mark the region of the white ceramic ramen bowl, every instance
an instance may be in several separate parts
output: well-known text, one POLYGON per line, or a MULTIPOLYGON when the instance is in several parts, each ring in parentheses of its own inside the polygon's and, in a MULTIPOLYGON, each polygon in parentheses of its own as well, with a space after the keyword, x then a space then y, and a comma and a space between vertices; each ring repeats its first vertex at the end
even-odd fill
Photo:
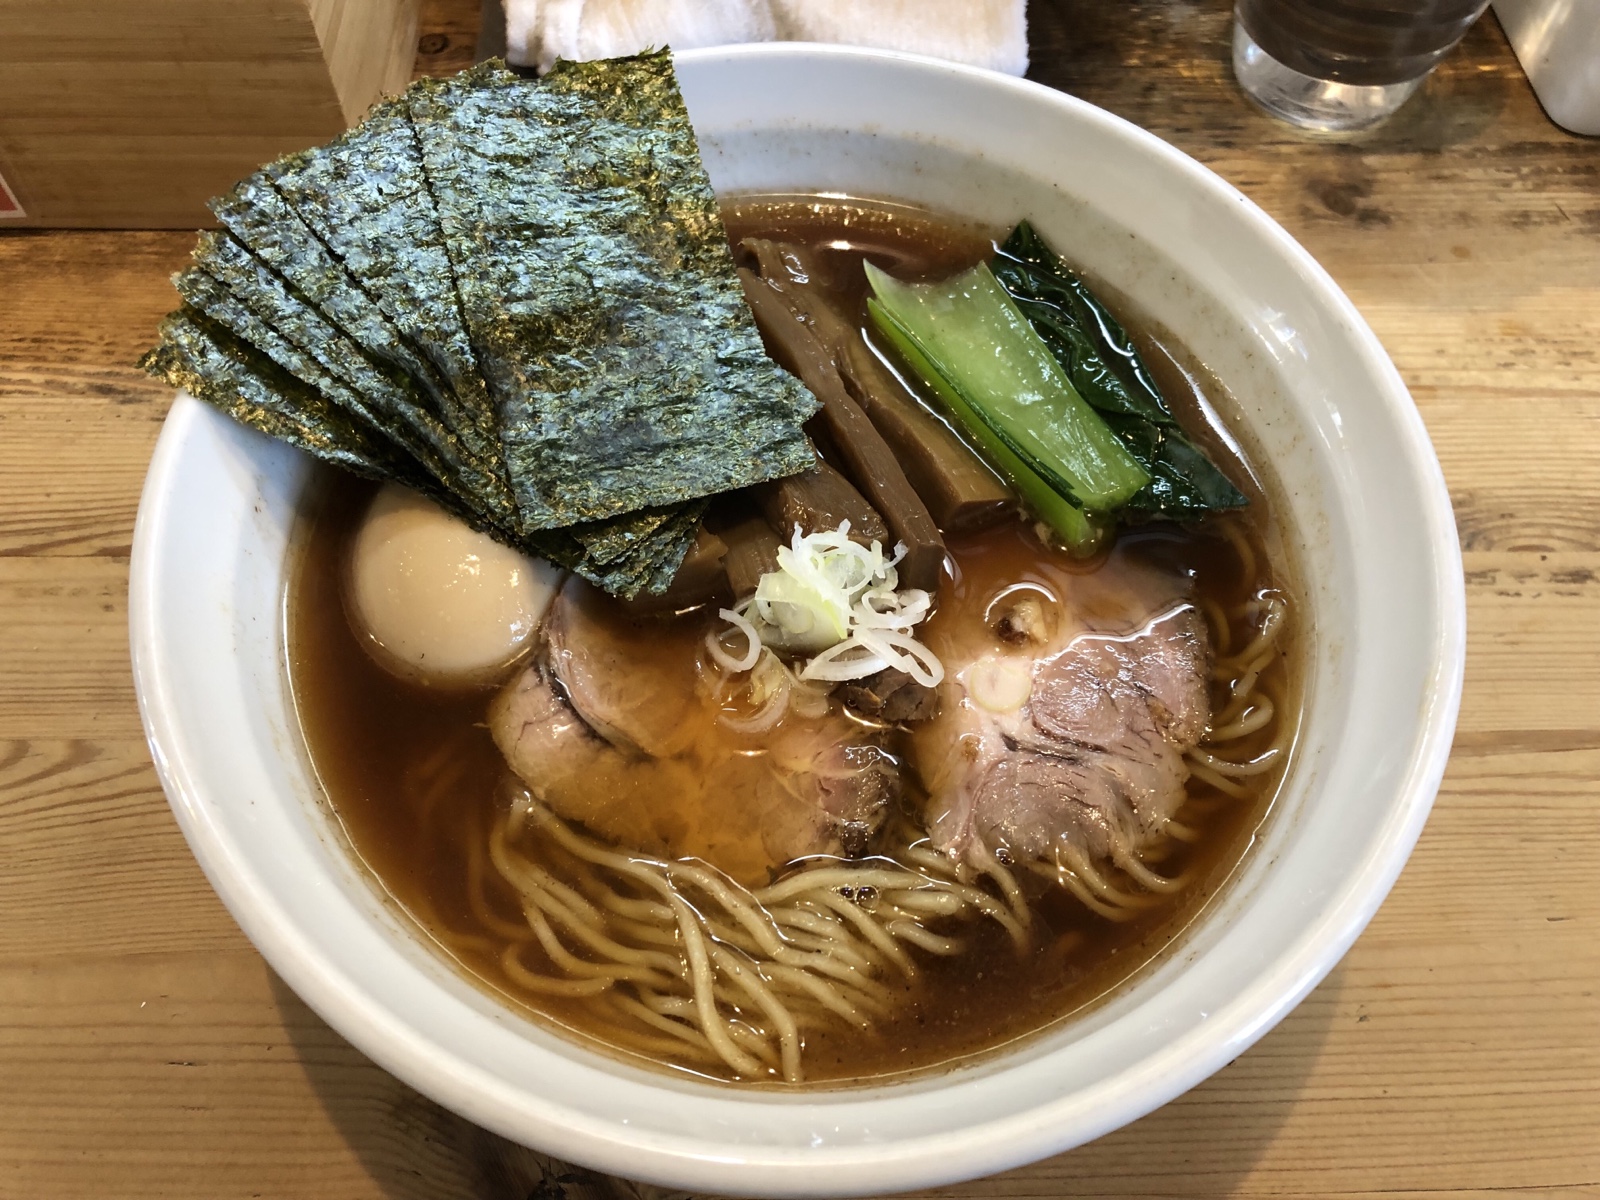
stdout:
POLYGON ((1245 425, 1281 483, 1315 629, 1301 748, 1275 814, 1233 881, 1177 948, 1094 1011, 1017 1049, 944 1074, 877 1088, 780 1094, 701 1084, 620 1064, 528 1023, 458 976, 405 927, 345 850, 306 761, 284 675, 285 552, 309 462, 183 396, 175 403, 150 468, 135 537, 131 605, 134 669, 151 747, 174 811, 211 883, 269 962, 330 1024, 388 1070, 455 1111, 512 1139, 608 1172, 691 1189, 780 1196, 860 1194, 941 1184, 1022 1164, 1096 1138, 1177 1096, 1250 1046, 1332 968, 1386 896, 1422 826, 1446 761, 1462 678, 1465 603, 1449 497, 1422 424, 1396 371, 1355 309, 1307 253, 1239 192, 1159 139, 1071 97, 1008 77, 911 57, 836 48, 771 45, 681 54, 678 69, 712 180, 722 193, 804 191, 901 199, 999 224, 1027 215, 1049 240, 1169 329, 1229 386, 1245 425))

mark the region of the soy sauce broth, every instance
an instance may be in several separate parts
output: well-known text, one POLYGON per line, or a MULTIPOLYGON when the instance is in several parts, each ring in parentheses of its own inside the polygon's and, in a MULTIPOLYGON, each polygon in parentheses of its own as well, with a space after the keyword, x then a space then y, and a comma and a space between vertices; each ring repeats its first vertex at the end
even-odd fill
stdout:
MULTIPOLYGON (((309 506, 288 599, 289 671, 306 745, 335 815, 377 884, 473 981, 530 1015, 614 1054, 585 1023, 585 1000, 526 993, 500 968, 499 957, 520 917, 519 905, 484 861, 488 830, 505 805, 507 769, 484 724, 490 692, 447 694, 399 681, 370 661, 347 621, 340 586, 349 544, 372 491, 371 485, 328 471, 309 506), (469 895, 482 887, 493 921, 476 915, 469 895)), ((1196 820, 1204 836, 1161 863, 1162 872, 1193 871, 1195 882, 1177 896, 1133 920, 1119 924, 1091 914, 1061 888, 1043 891, 1035 900, 1036 936, 1031 952, 1020 956, 1002 930, 987 921, 970 929, 971 949, 957 958, 919 957, 920 974, 896 1013, 867 1032, 841 1026, 806 1036, 807 1084, 873 1082, 956 1063, 1047 1029, 1109 994, 1168 947, 1234 870, 1269 808, 1282 770, 1258 778, 1248 798, 1234 801, 1192 784, 1190 794, 1211 811, 1196 820)), ((1294 594, 1278 531, 1257 478, 1230 449, 1234 440, 1208 424, 1221 389, 1161 333, 1135 321, 1128 325, 1186 423, 1252 495, 1251 510, 1189 529, 1161 522, 1123 531, 1108 554, 1156 562, 1192 575, 1198 595, 1220 612, 1237 610, 1264 588, 1294 594)), ((942 222, 911 208, 808 199, 762 198, 727 212, 730 237, 769 236, 827 246, 829 260, 864 320, 865 285, 849 283, 863 254, 903 275, 944 276, 987 257, 992 232, 942 222)), ((1038 573, 1045 550, 1027 522, 1019 519, 990 530, 949 539, 957 589, 991 587, 1038 573)), ((1298 714, 1299 633, 1291 621, 1286 650, 1264 675, 1287 722, 1298 714)), ((916 806, 915 781, 907 781, 907 802, 916 806)), ((694 1071, 683 1063, 657 1062, 657 1066, 694 1071)))

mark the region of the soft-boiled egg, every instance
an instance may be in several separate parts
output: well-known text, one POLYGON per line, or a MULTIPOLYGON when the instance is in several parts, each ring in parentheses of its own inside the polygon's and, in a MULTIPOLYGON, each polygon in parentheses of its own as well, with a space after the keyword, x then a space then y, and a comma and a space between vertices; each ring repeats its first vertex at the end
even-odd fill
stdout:
POLYGON ((537 627, 562 578, 559 569, 500 544, 411 490, 389 483, 376 494, 352 542, 346 582, 347 607, 359 637, 377 662, 397 675, 431 686, 466 687, 486 685, 502 675, 531 648, 537 627))

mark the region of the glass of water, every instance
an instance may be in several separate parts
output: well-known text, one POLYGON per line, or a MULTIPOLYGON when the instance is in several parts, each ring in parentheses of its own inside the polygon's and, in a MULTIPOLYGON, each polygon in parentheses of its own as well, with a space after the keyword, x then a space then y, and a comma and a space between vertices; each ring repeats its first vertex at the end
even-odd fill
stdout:
POLYGON ((1269 113, 1305 128, 1331 132, 1358 130, 1377 123, 1397 110, 1486 8, 1489 0, 1236 0, 1232 62, 1236 76, 1246 94, 1269 113))

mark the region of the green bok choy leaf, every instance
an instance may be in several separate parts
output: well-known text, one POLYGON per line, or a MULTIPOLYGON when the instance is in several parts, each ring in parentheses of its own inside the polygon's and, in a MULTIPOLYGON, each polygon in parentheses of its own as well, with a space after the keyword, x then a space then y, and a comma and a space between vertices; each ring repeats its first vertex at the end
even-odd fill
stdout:
POLYGON ((1082 398, 1097 411, 1150 476, 1149 482, 1125 503, 1128 509, 1186 519, 1244 506, 1248 499, 1186 436, 1125 330, 1076 274, 1066 267, 1026 220, 1015 228, 991 263, 993 275, 1065 371, 1082 398))

